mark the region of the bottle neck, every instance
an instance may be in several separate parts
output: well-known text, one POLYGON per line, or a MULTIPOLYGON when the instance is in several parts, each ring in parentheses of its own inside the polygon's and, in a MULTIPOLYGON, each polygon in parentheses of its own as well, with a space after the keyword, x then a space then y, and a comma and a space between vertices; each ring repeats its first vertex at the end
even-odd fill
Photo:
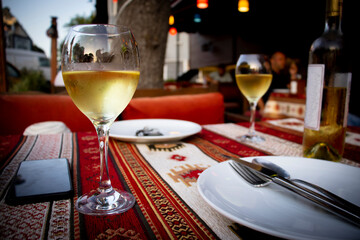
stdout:
POLYGON ((326 5, 326 13, 325 28, 324 32, 332 32, 336 31, 337 32, 342 33, 341 28, 342 7, 342 1, 344 0, 327 0, 326 5))

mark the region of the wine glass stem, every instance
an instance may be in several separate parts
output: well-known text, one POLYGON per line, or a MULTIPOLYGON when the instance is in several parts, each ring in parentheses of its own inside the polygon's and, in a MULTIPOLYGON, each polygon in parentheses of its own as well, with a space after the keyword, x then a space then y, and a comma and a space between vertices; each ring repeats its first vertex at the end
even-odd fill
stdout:
POLYGON ((112 191, 112 189, 108 168, 108 150, 109 130, 109 125, 104 124, 106 125, 98 125, 97 124, 96 129, 98 136, 100 155, 100 182, 99 191, 102 192, 107 192, 112 191))
POLYGON ((257 102, 250 102, 249 105, 250 103, 250 107, 251 113, 250 122, 249 135, 251 136, 255 136, 255 124, 256 110, 257 102))

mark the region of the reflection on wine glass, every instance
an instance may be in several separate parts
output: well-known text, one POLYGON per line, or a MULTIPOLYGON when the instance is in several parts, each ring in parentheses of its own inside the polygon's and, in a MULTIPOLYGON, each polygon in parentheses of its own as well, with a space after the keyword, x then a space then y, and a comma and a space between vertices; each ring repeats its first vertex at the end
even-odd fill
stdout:
POLYGON ((272 80, 272 76, 271 72, 270 63, 266 60, 264 55, 258 54, 241 54, 236 65, 236 81, 239 88, 242 93, 247 99, 249 101, 251 112, 250 125, 249 132, 245 135, 237 138, 239 140, 244 142, 248 141, 251 142, 261 142, 265 140, 263 137, 256 135, 255 128, 255 115, 257 103, 266 92, 268 90, 272 80))
POLYGON ((131 208, 135 204, 135 199, 133 195, 127 192, 114 189, 111 184, 107 161, 108 153, 108 142, 110 126, 127 105, 130 101, 136 89, 139 80, 140 72, 139 74, 140 63, 137 45, 131 31, 126 27, 111 25, 79 25, 71 28, 67 36, 63 47, 61 64, 64 82, 68 93, 77 107, 87 116, 94 125, 98 135, 100 154, 100 184, 99 188, 83 195, 78 198, 75 206, 78 211, 85 214, 94 215, 101 215, 114 214, 124 212, 131 208))

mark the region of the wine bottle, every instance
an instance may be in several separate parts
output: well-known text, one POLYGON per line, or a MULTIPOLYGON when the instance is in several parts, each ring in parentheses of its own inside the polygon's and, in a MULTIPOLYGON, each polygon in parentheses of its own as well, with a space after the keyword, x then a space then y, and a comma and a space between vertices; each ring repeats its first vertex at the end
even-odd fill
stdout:
POLYGON ((351 77, 349 66, 349 59, 344 48, 343 35, 341 29, 342 0, 327 0, 326 5, 326 20, 324 33, 314 41, 310 48, 306 94, 306 108, 303 141, 303 153, 305 157, 335 161, 341 161, 344 149, 348 111, 351 77))

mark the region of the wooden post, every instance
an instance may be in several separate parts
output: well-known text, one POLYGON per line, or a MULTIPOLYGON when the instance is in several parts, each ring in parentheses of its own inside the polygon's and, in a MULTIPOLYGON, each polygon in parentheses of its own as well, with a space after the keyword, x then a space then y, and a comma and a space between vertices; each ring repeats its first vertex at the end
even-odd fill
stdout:
POLYGON ((54 85, 55 80, 57 73, 57 40, 58 36, 57 29, 57 17, 52 17, 51 24, 50 28, 47 30, 47 34, 51 39, 51 58, 50 62, 51 70, 51 92, 53 93, 55 92, 54 85))
POLYGON ((54 92, 54 84, 57 73, 57 38, 52 38, 51 41, 51 90, 53 94, 54 92))
POLYGON ((0 93, 2 92, 6 92, 8 87, 7 83, 6 74, 6 64, 5 45, 5 40, 3 23, 2 6, 2 0, 0 0, 0 28, 1 26, 0 33, 0 93))

